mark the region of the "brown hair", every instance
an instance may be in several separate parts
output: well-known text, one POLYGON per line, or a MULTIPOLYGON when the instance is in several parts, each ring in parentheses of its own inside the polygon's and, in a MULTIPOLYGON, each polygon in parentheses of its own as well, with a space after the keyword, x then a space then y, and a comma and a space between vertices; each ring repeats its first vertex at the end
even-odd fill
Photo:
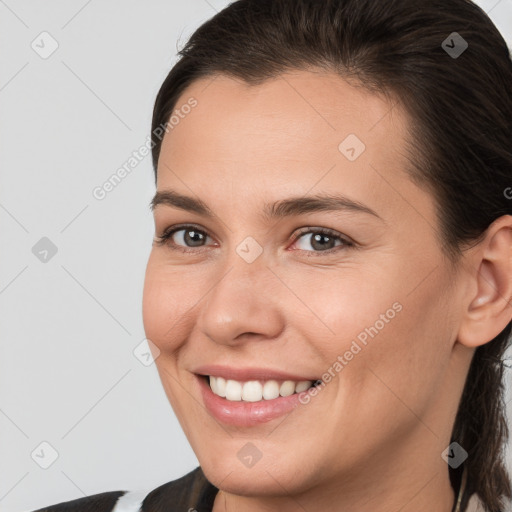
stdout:
MULTIPOLYGON (((194 80, 219 74, 240 78, 249 84, 258 84, 289 70, 316 68, 335 72, 350 82, 399 101, 413 120, 408 145, 411 178, 431 190, 436 201, 441 243, 454 263, 466 245, 478 241, 495 218, 512 213, 512 202, 504 191, 512 184, 512 63, 509 49, 496 27, 480 7, 467 0, 239 0, 231 4, 197 29, 179 54, 181 58, 170 71, 156 98, 152 124, 153 163, 156 177, 161 140, 154 130, 168 122, 179 97, 194 80), (457 56, 451 49, 461 49, 464 40, 469 46, 457 56)), ((497 337, 475 351, 455 421, 452 438, 467 451, 468 491, 478 495, 488 512, 503 512, 503 498, 512 499, 511 483, 504 464, 504 454, 508 435, 503 380, 503 359, 512 326, 511 322, 497 337)), ((450 467, 452 484, 461 478, 450 467)))

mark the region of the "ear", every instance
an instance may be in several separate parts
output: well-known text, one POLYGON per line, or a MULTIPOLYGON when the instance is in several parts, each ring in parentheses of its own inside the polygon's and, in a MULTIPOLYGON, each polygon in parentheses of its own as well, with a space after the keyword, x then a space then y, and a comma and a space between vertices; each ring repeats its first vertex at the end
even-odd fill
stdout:
POLYGON ((486 231, 483 239, 468 254, 469 262, 469 284, 461 323, 457 340, 463 345, 473 348, 483 345, 493 339, 505 328, 512 318, 512 216, 504 215, 493 222, 486 231))

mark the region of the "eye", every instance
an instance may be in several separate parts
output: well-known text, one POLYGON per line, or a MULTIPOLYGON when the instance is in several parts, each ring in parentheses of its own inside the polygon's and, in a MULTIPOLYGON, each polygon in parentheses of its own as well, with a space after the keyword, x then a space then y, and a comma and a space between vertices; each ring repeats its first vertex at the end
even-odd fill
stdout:
POLYGON ((204 243, 209 236, 204 230, 199 229, 193 225, 182 225, 180 226, 174 226, 167 228, 161 236, 155 237, 155 243, 158 245, 168 245, 173 250, 179 250, 183 252, 197 252, 194 248, 202 248, 204 243))
POLYGON ((355 243, 336 231, 326 228, 315 228, 307 227, 300 230, 298 234, 294 236, 294 245, 299 244, 299 250, 309 252, 308 256, 315 256, 333 252, 355 246, 355 243), (313 251, 307 249, 308 245, 313 248, 313 251))
MULTIPOLYGON (((293 238, 293 245, 299 245, 298 250, 309 253, 307 256, 317 256, 327 254, 352 247, 355 247, 355 243, 340 233, 327 228, 320 228, 304 227, 293 238), (307 248, 308 243, 313 250, 307 248)), ((155 237, 155 243, 160 246, 166 245, 172 250, 177 250, 187 253, 196 253, 205 247, 205 243, 210 236, 203 230, 193 225, 179 225, 167 228, 162 235, 155 237)))

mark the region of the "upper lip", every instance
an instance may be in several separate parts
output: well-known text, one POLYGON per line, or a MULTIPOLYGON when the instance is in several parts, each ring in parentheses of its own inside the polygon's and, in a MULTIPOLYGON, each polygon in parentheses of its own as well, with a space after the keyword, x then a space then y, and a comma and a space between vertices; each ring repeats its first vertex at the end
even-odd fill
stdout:
POLYGON ((280 370, 268 368, 246 367, 233 367, 217 364, 211 364, 209 365, 201 365, 192 370, 195 374, 222 377, 226 379, 236 380, 242 382, 253 380, 269 380, 314 381, 318 378, 303 375, 293 374, 280 370))

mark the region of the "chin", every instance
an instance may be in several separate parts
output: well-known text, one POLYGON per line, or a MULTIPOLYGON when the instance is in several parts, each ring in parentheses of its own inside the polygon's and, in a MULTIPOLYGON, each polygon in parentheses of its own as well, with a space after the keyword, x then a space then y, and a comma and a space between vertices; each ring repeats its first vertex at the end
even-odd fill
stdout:
POLYGON ((240 464, 234 464, 232 460, 220 460, 217 458, 200 460, 201 467, 206 477, 212 484, 226 492, 242 496, 281 496, 285 488, 288 494, 296 489, 304 490, 305 484, 302 478, 298 478, 297 465, 290 463, 290 467, 283 466, 281 460, 281 466, 266 464, 261 460, 249 469, 240 464))

